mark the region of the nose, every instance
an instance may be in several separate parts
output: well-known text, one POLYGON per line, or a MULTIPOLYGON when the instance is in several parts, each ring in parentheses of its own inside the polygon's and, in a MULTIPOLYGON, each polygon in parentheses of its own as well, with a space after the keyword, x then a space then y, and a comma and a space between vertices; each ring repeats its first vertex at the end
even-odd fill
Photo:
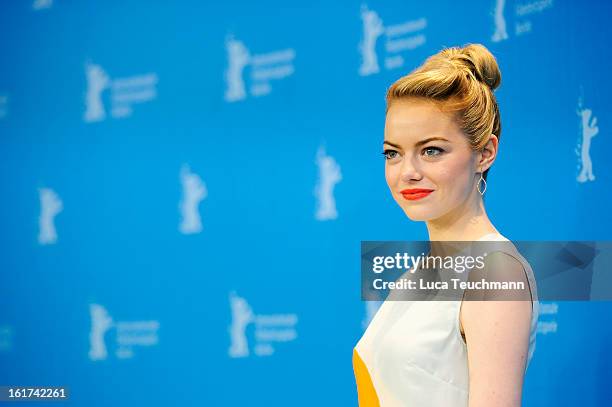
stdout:
POLYGON ((418 165, 418 161, 413 157, 406 156, 402 163, 401 170, 401 181, 407 183, 411 181, 420 181, 423 177, 421 173, 418 165))

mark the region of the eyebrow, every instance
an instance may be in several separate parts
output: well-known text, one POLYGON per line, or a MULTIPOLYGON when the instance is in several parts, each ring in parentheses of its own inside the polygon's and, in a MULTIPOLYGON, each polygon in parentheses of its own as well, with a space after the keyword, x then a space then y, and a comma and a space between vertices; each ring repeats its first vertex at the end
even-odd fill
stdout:
MULTIPOLYGON (((450 141, 446 139, 441 137, 432 137, 417 142, 415 145, 417 147, 425 144, 431 141, 435 141, 436 140, 449 142, 450 141)), ((399 145, 385 140, 382 144, 388 144, 392 146, 397 148, 401 148, 401 146, 399 145)))

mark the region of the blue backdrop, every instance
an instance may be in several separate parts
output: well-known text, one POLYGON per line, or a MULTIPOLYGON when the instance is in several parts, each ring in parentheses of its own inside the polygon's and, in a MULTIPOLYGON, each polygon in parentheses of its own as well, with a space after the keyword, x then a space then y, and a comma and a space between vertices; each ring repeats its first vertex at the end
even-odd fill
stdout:
MULTIPOLYGON (((411 222, 392 199, 385 184, 382 148, 386 87, 444 47, 482 42, 498 58, 503 83, 496 93, 502 114, 501 150, 488 178, 487 210, 498 230, 513 240, 609 240, 612 223, 609 127, 612 58, 609 50, 611 3, 511 0, 462 2, 346 1, 249 1, 207 2, 27 0, 1 3, 0 17, 0 385, 67 385, 71 391, 70 406, 108 406, 357 405, 351 361, 352 350, 377 305, 360 301, 360 240, 427 240, 425 225, 411 222)), ((610 302, 542 303, 536 350, 525 379, 525 406, 600 406, 610 402, 612 311, 610 302)))

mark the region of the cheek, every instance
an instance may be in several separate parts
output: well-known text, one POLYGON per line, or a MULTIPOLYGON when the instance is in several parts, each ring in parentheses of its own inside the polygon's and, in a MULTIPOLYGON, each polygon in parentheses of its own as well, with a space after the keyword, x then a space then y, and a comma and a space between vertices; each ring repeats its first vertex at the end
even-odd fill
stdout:
POLYGON ((437 168, 435 175, 432 174, 435 178, 436 183, 443 185, 450 186, 448 185, 453 185, 457 175, 452 169, 447 166, 442 166, 441 168, 437 168))
POLYGON ((471 172, 470 169, 470 162, 469 157, 462 157, 458 159, 446 162, 444 166, 437 171, 436 177, 437 177, 436 181, 445 186, 450 191, 457 194, 462 194, 469 184, 471 172))
POLYGON ((400 171, 400 166, 396 165, 385 165, 385 177, 389 191, 392 197, 396 202, 400 203, 399 197, 396 195, 401 176, 400 171))
POLYGON ((399 168, 398 166, 390 165, 386 164, 388 165, 385 165, 385 178, 388 185, 391 189, 397 185, 399 174, 399 168))

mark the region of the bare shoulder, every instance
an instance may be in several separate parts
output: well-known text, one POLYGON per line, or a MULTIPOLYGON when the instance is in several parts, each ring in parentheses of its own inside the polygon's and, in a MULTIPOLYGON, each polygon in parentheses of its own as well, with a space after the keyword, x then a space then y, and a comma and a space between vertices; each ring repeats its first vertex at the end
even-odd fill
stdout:
MULTIPOLYGON (((532 301, 508 299, 504 300, 463 300, 460 311, 460 322, 463 329, 467 348, 469 380, 470 407, 498 405, 520 406, 524 376, 528 355, 532 313, 532 301)), ((521 262, 506 253, 496 253, 491 255, 488 265, 489 271, 485 274, 490 279, 505 280, 525 274, 521 262)))
POLYGON ((473 301, 464 303, 463 318, 467 350, 469 379, 469 391, 470 407, 480 407, 497 405, 512 406, 520 406, 525 372, 528 357, 531 309, 529 303, 522 301, 473 301))
POLYGON ((486 256, 483 269, 471 271, 468 280, 474 282, 486 281, 492 288, 485 287, 477 290, 468 290, 464 295, 459 314, 461 335, 467 340, 469 335, 465 331, 472 330, 472 343, 483 330, 494 329, 501 333, 506 329, 512 329, 518 325, 527 328, 527 335, 531 325, 532 307, 532 297, 526 272, 522 262, 514 256, 502 251, 495 251, 486 256), (501 286, 509 288, 496 288, 501 286))

